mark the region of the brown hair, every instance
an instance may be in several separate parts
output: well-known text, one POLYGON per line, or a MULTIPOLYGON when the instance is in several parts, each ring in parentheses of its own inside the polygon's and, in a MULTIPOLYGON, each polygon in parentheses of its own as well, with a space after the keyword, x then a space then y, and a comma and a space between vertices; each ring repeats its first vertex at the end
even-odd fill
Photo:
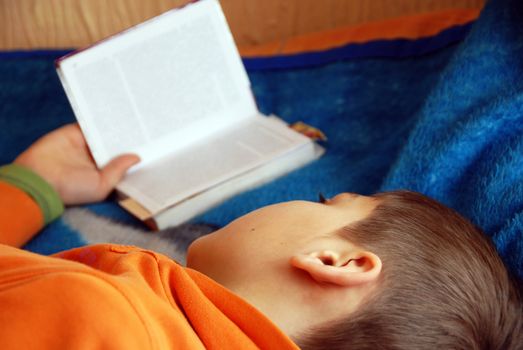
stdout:
POLYGON ((312 330, 297 343, 304 349, 509 349, 523 349, 523 308, 518 282, 508 273, 490 240, 477 228, 454 211, 423 195, 405 190, 375 195, 382 201, 368 218, 344 228, 340 234, 354 243, 377 254, 383 263, 379 292, 371 296, 353 313, 344 320, 334 322, 312 330))

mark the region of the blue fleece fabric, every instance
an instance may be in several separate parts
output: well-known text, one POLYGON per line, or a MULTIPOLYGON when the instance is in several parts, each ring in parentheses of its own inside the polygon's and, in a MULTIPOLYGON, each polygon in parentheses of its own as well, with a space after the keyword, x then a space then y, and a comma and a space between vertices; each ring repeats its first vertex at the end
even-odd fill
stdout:
POLYGON ((408 141, 380 189, 407 188, 424 193, 453 208, 470 219, 492 237, 500 254, 519 276, 523 276, 523 5, 520 0, 496 0, 489 3, 467 38, 460 46, 416 117, 417 121, 408 141))

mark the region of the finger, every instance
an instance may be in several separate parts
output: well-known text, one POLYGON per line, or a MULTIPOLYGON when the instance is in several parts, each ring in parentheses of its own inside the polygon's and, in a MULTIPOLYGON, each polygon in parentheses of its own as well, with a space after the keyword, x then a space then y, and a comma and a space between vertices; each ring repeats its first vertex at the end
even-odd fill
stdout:
POLYGON ((139 162, 140 158, 136 155, 132 154, 127 154, 115 158, 108 163, 104 168, 100 170, 100 191, 104 196, 110 193, 124 176, 128 169, 139 162))
POLYGON ((79 147, 87 147, 86 141, 78 123, 72 123, 64 126, 63 128, 67 136, 71 142, 75 145, 79 147))

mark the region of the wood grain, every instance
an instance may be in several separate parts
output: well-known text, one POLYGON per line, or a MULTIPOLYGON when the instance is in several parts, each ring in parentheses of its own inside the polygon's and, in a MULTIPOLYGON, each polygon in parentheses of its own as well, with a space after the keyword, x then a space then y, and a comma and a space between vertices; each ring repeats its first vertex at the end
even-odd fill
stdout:
MULTIPOLYGON (((159 14, 167 10, 189 2, 186 0, 0 0, 0 49, 69 48, 85 46, 159 14)), ((247 0, 220 0, 238 46, 247 46, 288 39, 293 36, 355 24, 413 14, 453 8, 481 8, 486 0, 265 0, 261 1, 247 0)))

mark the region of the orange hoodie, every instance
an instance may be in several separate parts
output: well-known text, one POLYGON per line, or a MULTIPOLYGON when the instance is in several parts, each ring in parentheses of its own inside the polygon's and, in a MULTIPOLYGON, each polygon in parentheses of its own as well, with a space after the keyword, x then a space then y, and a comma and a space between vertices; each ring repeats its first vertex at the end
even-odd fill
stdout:
MULTIPOLYGON (((111 349, 249 349, 253 348, 274 349, 297 349, 296 345, 262 314, 230 291, 198 272, 181 266, 166 256, 136 247, 106 244, 83 247, 48 256, 44 256, 21 250, 5 244, 0 244, 0 349, 111 349)), ((44 222, 42 213, 32 197, 12 184, 0 181, 0 243, 14 244, 26 241, 44 222)))

